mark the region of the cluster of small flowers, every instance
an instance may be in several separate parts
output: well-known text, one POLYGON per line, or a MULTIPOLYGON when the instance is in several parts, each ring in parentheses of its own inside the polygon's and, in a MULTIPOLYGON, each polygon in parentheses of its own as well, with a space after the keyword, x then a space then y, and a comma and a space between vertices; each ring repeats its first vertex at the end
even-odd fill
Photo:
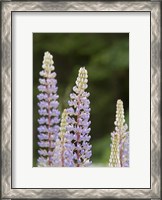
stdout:
POLYGON ((109 162, 109 166, 112 167, 129 167, 129 132, 127 131, 128 127, 127 124, 125 124, 124 112, 123 103, 121 100, 118 100, 117 103, 116 108, 117 106, 116 113, 116 121, 114 122, 115 126, 115 130, 112 134, 111 132, 111 140, 112 140, 110 157, 109 162))
POLYGON ((38 159, 38 166, 54 166, 53 155, 55 147, 55 140, 57 139, 59 130, 59 126, 58 124, 60 120, 59 119, 60 112, 58 110, 58 106, 59 104, 57 100, 58 99, 57 90, 58 90, 57 86, 56 73, 51 71, 55 70, 54 69, 53 62, 54 64, 52 55, 48 52, 47 51, 44 55, 43 65, 42 66, 43 70, 39 73, 42 78, 39 79, 40 85, 38 86, 39 94, 37 97, 39 100, 39 104, 38 102, 39 109, 38 111, 40 116, 41 116, 38 120, 39 125, 38 130, 39 134, 38 135, 39 140, 38 144, 40 148, 38 152, 40 156, 38 159))
MULTIPOLYGON (((91 95, 86 90, 88 86, 88 75, 87 71, 84 66, 79 69, 78 76, 76 81, 76 85, 73 87, 73 91, 70 95, 70 99, 68 102, 69 107, 62 112, 61 121, 60 120, 60 112, 58 109, 59 104, 58 99, 59 97, 57 93, 58 88, 57 85, 56 74, 54 71, 55 67, 53 65, 53 56, 49 52, 45 52, 42 67, 43 69, 40 73, 41 78, 39 80, 40 84, 38 87, 39 93, 38 97, 39 103, 38 101, 39 110, 38 110, 40 117, 38 120, 39 125, 38 130, 39 134, 38 135, 39 140, 38 144, 40 148, 38 151, 39 155, 37 162, 38 166, 47 167, 86 167, 91 165, 92 163, 90 159, 92 155, 92 145, 89 144, 91 137, 89 134, 91 130, 89 126, 91 125, 90 116, 90 102, 88 98, 91 95)), ((115 131, 111 135, 112 144, 111 145, 111 151, 109 161, 109 167, 129 167, 129 134, 127 124, 125 124, 123 103, 121 100, 117 100, 117 105, 115 127, 115 131)))
POLYGON ((39 103, 38 102, 39 109, 38 111, 41 117, 38 120, 39 125, 38 130, 39 134, 38 135, 39 140, 38 144, 40 148, 38 151, 39 155, 38 162, 38 166, 47 166, 76 167, 85 167, 91 164, 90 158, 92 154, 91 149, 92 146, 89 144, 90 136, 89 134, 90 130, 89 126, 90 124, 89 117, 90 119, 90 110, 89 106, 90 102, 88 98, 90 94, 84 90, 88 89, 87 88, 88 76, 87 71, 84 67, 80 68, 78 76, 76 82, 76 86, 72 87, 74 92, 70 95, 69 108, 65 109, 62 114, 60 126, 59 127, 60 118, 59 120, 60 113, 58 109, 59 104, 57 100, 59 96, 57 94, 57 86, 56 74, 54 71, 55 67, 52 65, 54 64, 52 55, 48 52, 45 52, 44 57, 42 68, 44 69, 39 73, 43 78, 39 79, 40 84, 38 87, 40 94, 38 95, 39 103))
POLYGON ((56 141, 56 148, 55 146, 54 156, 55 166, 70 167, 74 167, 73 155, 74 149, 74 144, 72 142, 73 138, 74 138, 72 133, 69 132, 67 128, 68 124, 67 122, 68 114, 66 109, 65 108, 62 114, 60 127, 60 131, 58 137, 56 141))
POLYGON ((89 121, 90 115, 90 107, 89 109, 90 102, 88 98, 90 94, 87 92, 85 92, 85 90, 88 86, 87 84, 88 80, 88 76, 87 71, 83 66, 79 71, 78 77, 76 81, 76 86, 73 87, 73 93, 70 94, 71 99, 68 103, 70 108, 68 109, 67 110, 69 114, 68 121, 68 130, 73 132, 74 138, 75 149, 74 154, 74 164, 76 167, 89 166, 91 163, 90 158, 92 154, 91 150, 92 146, 88 143, 91 137, 89 134, 90 130, 89 125, 92 123, 89 121))

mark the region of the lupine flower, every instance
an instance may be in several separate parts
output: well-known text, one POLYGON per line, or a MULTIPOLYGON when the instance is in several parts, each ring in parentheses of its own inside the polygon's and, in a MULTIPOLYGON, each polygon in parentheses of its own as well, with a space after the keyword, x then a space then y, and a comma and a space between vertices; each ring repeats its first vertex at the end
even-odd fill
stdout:
POLYGON ((57 95, 57 91, 58 89, 56 85, 57 83, 56 77, 56 73, 54 71, 53 61, 53 57, 49 52, 45 52, 42 66, 43 70, 39 73, 42 78, 39 79, 40 84, 38 87, 39 92, 40 92, 37 97, 39 101, 38 106, 39 106, 39 110, 38 111, 40 116, 41 116, 38 120, 39 125, 38 130, 39 134, 38 135, 39 140, 38 144, 40 148, 38 152, 40 156, 37 161, 38 161, 38 166, 53 166, 54 164, 53 158, 53 154, 55 146, 55 142, 58 136, 59 128, 58 124, 60 120, 59 119, 60 112, 58 110, 58 106, 59 104, 57 100, 59 96, 57 95))
POLYGON ((89 93, 85 91, 87 89, 88 85, 87 86, 88 81, 88 77, 87 70, 83 67, 79 68, 79 73, 76 82, 76 86, 73 87, 73 93, 70 94, 70 98, 71 100, 67 103, 69 104, 69 108, 67 110, 69 114, 68 120, 67 121, 68 123, 67 130, 74 134, 73 144, 74 143, 75 144, 75 148, 73 152, 74 163, 76 167, 85 167, 90 165, 91 163, 90 158, 92 154, 91 149, 92 146, 88 143, 91 137, 89 134, 90 130, 89 126, 91 122, 89 121, 90 115, 90 107, 89 109, 90 102, 88 98, 90 94, 89 93))
POLYGON ((67 130, 67 126, 68 124, 67 122, 68 114, 66 109, 65 108, 62 114, 60 127, 60 131, 58 137, 58 139, 56 141, 56 147, 54 153, 54 158, 55 166, 62 167, 73 167, 74 165, 73 156, 74 144, 72 142, 73 138, 73 134, 69 133, 71 132, 67 130))
POLYGON ((111 147, 111 152, 109 162, 109 166, 112 167, 128 167, 129 165, 129 132, 127 132, 128 127, 126 123, 125 125, 124 109, 123 106, 123 102, 120 100, 118 100, 117 103, 116 117, 116 121, 114 122, 115 126, 115 132, 111 133, 111 138, 112 142, 111 147))
POLYGON ((112 133, 111 134, 111 138, 112 142, 111 147, 111 152, 109 162, 109 166, 112 167, 121 167, 120 160, 120 155, 119 140, 119 134, 115 132, 114 132, 112 133))

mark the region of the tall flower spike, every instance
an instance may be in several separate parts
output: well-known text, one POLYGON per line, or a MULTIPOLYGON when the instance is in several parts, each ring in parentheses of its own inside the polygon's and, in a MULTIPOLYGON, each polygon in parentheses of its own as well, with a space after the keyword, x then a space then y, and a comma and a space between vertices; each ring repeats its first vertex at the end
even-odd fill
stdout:
POLYGON ((72 167, 74 166, 73 157, 74 144, 72 142, 73 138, 73 134, 71 134, 67 129, 68 122, 67 124, 67 122, 68 114, 66 109, 65 108, 62 114, 60 128, 60 133, 59 131, 58 139, 56 141, 56 147, 54 153, 54 158, 56 166, 61 167, 72 167))
POLYGON ((119 140, 119 135, 117 133, 113 132, 112 134, 111 132, 111 138, 112 142, 111 147, 111 152, 109 162, 109 166, 112 167, 121 167, 120 160, 120 155, 119 140))
POLYGON ((59 119, 60 112, 58 110, 58 106, 59 104, 57 100, 59 96, 57 95, 57 91, 58 89, 56 85, 57 83, 56 77, 56 73, 54 71, 53 61, 53 57, 49 52, 45 52, 42 66, 43 70, 39 73, 42 78, 39 79, 40 84, 38 87, 39 92, 40 92, 37 97, 39 101, 38 106, 39 106, 39 110, 38 110, 40 117, 38 120, 39 125, 38 130, 39 134, 38 135, 39 140, 38 144, 40 148, 38 151, 39 155, 40 155, 37 161, 38 162, 38 166, 54 166, 53 155, 55 146, 55 142, 58 136, 59 128, 58 124, 60 120, 59 119))
POLYGON ((79 69, 79 73, 76 82, 76 86, 72 87, 74 92, 70 94, 70 101, 68 101, 69 107, 67 110, 69 114, 68 121, 67 119, 68 124, 67 129, 72 133, 73 133, 74 137, 73 141, 75 145, 75 148, 73 152, 74 161, 75 167, 85 167, 90 165, 91 163, 90 158, 92 154, 91 150, 92 146, 88 143, 91 137, 90 134, 89 136, 90 130, 89 126, 91 122, 89 121, 90 115, 90 107, 89 109, 90 102, 88 98, 90 94, 89 93, 85 91, 87 89, 88 85, 88 75, 87 71, 84 66, 79 69))
POLYGON ((124 111, 123 104, 124 103, 120 100, 117 101, 116 110, 116 121, 114 122, 115 126, 115 132, 114 132, 111 134, 112 138, 111 137, 112 142, 111 147, 111 151, 109 163, 109 166, 114 167, 120 167, 118 166, 124 167, 128 167, 129 165, 129 132, 127 131, 128 127, 126 123, 125 122, 124 111), (118 162, 118 161, 112 163, 113 158, 115 161, 115 158, 113 157, 116 152, 116 157, 119 157, 120 161, 120 165, 118 162), (114 148, 120 150, 115 152, 114 154, 114 148))

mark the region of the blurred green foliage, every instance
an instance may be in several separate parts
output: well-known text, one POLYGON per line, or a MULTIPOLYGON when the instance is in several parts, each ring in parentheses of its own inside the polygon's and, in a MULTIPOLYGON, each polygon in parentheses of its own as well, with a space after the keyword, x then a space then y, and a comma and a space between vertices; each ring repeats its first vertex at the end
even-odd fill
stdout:
POLYGON ((37 124, 38 115, 37 96, 38 92, 37 87, 39 84, 39 73, 41 69, 44 52, 48 51, 53 55, 54 59, 55 70, 57 74, 59 100, 60 104, 59 109, 61 111, 68 106, 67 103, 71 91, 77 77, 78 71, 81 66, 85 66, 88 71, 89 78, 88 89, 90 93, 91 109, 91 127, 92 161, 94 165, 107 165, 110 152, 110 134, 114 129, 116 105, 117 98, 123 100, 126 116, 126 121, 128 124, 129 94, 129 33, 34 33, 33 36, 33 134, 33 165, 36 166, 36 161, 38 156, 37 152, 38 148, 37 141, 37 132, 38 122, 37 124))

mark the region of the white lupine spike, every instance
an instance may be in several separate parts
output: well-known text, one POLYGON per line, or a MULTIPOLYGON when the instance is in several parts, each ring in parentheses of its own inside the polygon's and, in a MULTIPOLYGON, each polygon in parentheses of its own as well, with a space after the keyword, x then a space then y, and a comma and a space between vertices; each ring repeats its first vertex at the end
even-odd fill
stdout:
POLYGON ((58 135, 58 138, 56 142, 56 147, 54 153, 54 160, 57 165, 55 166, 62 167, 72 167, 74 166, 73 159, 73 154, 74 144, 72 144, 71 140, 73 139, 71 134, 67 131, 67 127, 68 123, 67 124, 68 113, 66 109, 64 109, 63 114, 62 112, 60 127, 60 131, 58 135))
POLYGON ((125 121, 124 114, 123 102, 120 100, 117 101, 116 110, 117 108, 116 115, 116 120, 114 124, 119 128, 123 128, 122 127, 125 121))
POLYGON ((111 152, 109 162, 109 167, 118 167, 122 166, 120 164, 120 155, 119 151, 120 153, 119 146, 119 135, 115 133, 112 133, 112 141, 111 152))
POLYGON ((127 132, 127 130, 128 126, 125 123, 124 110, 123 103, 120 99, 117 101, 116 108, 116 119, 114 123, 115 125, 115 131, 116 132, 112 133, 112 139, 111 152, 109 162, 109 166, 114 167, 128 167, 129 165, 129 132, 127 132), (119 157, 119 161, 118 159, 119 157))

